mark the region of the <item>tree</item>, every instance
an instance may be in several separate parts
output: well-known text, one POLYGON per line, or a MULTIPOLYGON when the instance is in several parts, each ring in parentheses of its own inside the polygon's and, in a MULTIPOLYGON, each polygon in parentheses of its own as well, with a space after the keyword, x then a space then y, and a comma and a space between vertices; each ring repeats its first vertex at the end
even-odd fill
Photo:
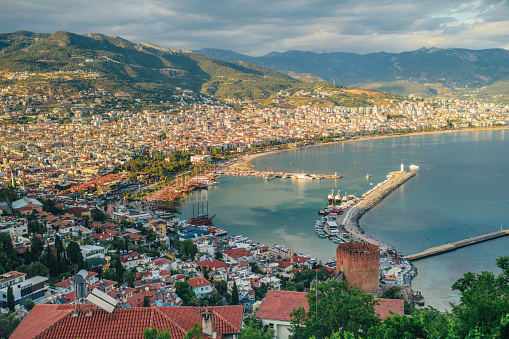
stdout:
POLYGON ((232 289, 232 298, 231 305, 239 305, 239 295, 237 286, 235 280, 232 289))
POLYGON ((24 307, 27 311, 31 311, 35 305, 34 301, 31 299, 26 299, 24 303, 24 307))
POLYGON ((48 275, 48 271, 47 267, 43 264, 39 262, 31 264, 28 268, 28 270, 26 273, 31 276, 46 276, 48 275))
POLYGON ((15 301, 13 291, 11 286, 8 286, 7 293, 7 307, 10 311, 14 311, 15 303, 15 301))
POLYGON ((333 280, 329 282, 322 282, 318 284, 318 288, 316 291, 316 285, 307 295, 309 309, 306 314, 303 307, 291 312, 292 320, 292 326, 291 330, 294 338, 308 338, 314 335, 318 338, 325 338, 330 336, 335 332, 339 331, 342 336, 346 332, 350 332, 359 337, 365 338, 369 328, 379 324, 380 320, 376 314, 374 307, 376 302, 372 296, 362 291, 355 287, 348 289, 345 282, 338 282, 333 280))
POLYGON ((410 317, 398 315, 394 315, 394 316, 386 318, 380 326, 375 326, 370 328, 368 334, 368 338, 373 339, 403 339, 424 338, 428 338, 424 331, 424 325, 419 316, 414 317, 410 317))
POLYGON ((263 327, 259 319, 249 317, 244 319, 244 324, 241 330, 241 334, 240 339, 275 339, 275 330, 269 327, 263 327))
POLYGON ((141 307, 150 307, 150 302, 148 297, 146 296, 144 296, 143 306, 141 307))
POLYGON ((176 282, 175 287, 176 294, 183 300, 184 305, 189 305, 191 301, 191 300, 196 298, 196 295, 189 284, 190 283, 178 281, 180 282, 176 282))
POLYGON ((121 262, 120 257, 118 257, 116 258, 115 267, 115 272, 117 277, 117 281, 121 284, 123 281, 124 270, 125 270, 121 262))
MULTIPOLYGON (((460 292, 460 303, 456 305, 452 304, 452 313, 458 324, 457 329, 458 335, 461 337, 473 336, 475 332, 485 335, 495 335, 501 323, 502 317, 509 313, 509 256, 505 256, 497 259, 495 264, 503 271, 499 276, 495 275, 491 272, 484 271, 480 274, 471 273, 471 272, 465 274, 452 285, 452 289, 460 292)), ((509 330, 508 326, 501 330, 509 330)))
POLYGON ((40 259, 40 255, 42 254, 44 247, 44 241, 36 235, 34 235, 31 240, 31 250, 34 261, 39 261, 40 259))
POLYGON ((0 313, 0 338, 9 338, 13 332, 21 322, 23 319, 23 317, 17 316, 16 313, 12 312, 7 312, 9 313, 0 313))
POLYGON ((156 327, 153 327, 149 329, 148 328, 143 331, 142 334, 144 339, 171 339, 171 334, 168 330, 164 330, 161 332, 158 331, 156 327))
POLYGON ((193 243, 191 239, 186 239, 180 243, 180 252, 183 258, 187 259, 192 258, 198 253, 198 249, 196 244, 193 243))
POLYGON ((66 249, 67 258, 70 260, 71 264, 76 265, 78 265, 78 263, 80 259, 81 251, 80 247, 77 242, 71 241, 68 245, 66 249))
POLYGON ((126 270, 124 273, 124 277, 123 281, 127 282, 129 287, 134 287, 134 282, 136 279, 136 272, 137 272, 135 268, 131 269, 133 270, 126 270))
POLYGON ((202 332, 202 328, 197 321, 190 330, 186 332, 186 334, 184 337, 184 339, 199 339, 203 336, 201 336, 202 332))

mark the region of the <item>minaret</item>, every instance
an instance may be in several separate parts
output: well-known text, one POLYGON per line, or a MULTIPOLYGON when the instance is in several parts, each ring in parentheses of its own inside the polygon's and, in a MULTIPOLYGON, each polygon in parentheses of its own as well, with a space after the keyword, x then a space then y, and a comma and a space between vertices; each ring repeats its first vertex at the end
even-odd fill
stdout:
POLYGON ((292 266, 293 268, 293 256, 294 258, 293 253, 293 242, 291 245, 291 251, 290 258, 292 266))
POLYGON ((15 186, 15 181, 12 169, 11 167, 11 182, 13 189, 15 186))

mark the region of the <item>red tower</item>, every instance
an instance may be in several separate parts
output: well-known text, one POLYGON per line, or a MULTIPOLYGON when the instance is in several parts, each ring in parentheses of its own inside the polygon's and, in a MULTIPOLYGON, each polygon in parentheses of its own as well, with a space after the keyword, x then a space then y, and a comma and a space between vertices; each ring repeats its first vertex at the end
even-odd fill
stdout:
POLYGON ((367 293, 378 293, 379 287, 379 247, 371 243, 350 242, 339 244, 336 251, 337 263, 337 272, 343 272, 344 279, 348 286, 355 286, 367 293))

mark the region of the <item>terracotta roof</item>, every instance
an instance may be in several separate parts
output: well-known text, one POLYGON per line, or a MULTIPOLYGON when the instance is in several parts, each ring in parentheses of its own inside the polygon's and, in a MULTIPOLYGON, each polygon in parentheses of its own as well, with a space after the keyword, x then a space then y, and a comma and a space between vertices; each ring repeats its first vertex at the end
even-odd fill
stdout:
POLYGON ((400 315, 404 315, 404 300, 402 299, 377 299, 379 303, 379 305, 375 305, 375 311, 380 317, 382 320, 393 315, 389 312, 391 311, 395 313, 400 315))
POLYGON ((188 284, 193 288, 201 287, 206 286, 212 285, 209 281, 202 277, 194 277, 196 278, 189 279, 188 284))
POLYGON ((296 309, 302 306, 307 310, 309 309, 307 297, 306 298, 307 292, 283 291, 269 291, 262 303, 256 315, 256 318, 277 320, 284 321, 290 321, 291 319, 290 312, 294 309, 296 309))
POLYGON ((168 263, 172 263, 170 262, 172 261, 166 258, 161 258, 163 257, 155 259, 151 262, 155 265, 160 266, 168 263))
POLYGON ((86 305, 88 309, 80 310, 77 316, 73 316, 74 305, 37 304, 25 318, 12 335, 12 338, 75 338, 88 339, 95 338, 99 339, 118 338, 141 338, 143 330, 155 326, 158 330, 169 329, 172 339, 179 339, 184 337, 186 332, 197 322, 201 324, 201 311, 208 310, 213 312, 213 321, 214 331, 218 333, 219 339, 224 334, 234 334, 240 331, 242 320, 243 306, 191 307, 181 306, 175 307, 117 308, 110 314, 102 310, 86 305))
POLYGON ((292 264, 291 262, 283 261, 279 261, 278 263, 280 268, 287 268, 293 265, 292 264))
POLYGON ((227 267, 227 265, 223 262, 216 260, 212 261, 208 260, 203 260, 195 263, 201 268, 205 268, 206 267, 210 268, 215 269, 223 267, 227 267))
POLYGON ((253 254, 248 250, 247 250, 244 248, 233 248, 222 252, 232 258, 236 259, 237 258, 246 256, 250 256, 253 254))

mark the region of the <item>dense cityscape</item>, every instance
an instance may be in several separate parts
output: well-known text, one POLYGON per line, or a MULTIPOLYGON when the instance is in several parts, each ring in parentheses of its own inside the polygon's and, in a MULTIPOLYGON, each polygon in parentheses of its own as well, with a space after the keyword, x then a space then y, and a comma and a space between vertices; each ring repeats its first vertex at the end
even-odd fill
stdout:
MULTIPOLYGON (((465 237, 458 239, 406 255, 363 229, 358 220, 388 197, 419 178, 419 164, 401 164, 374 183, 368 174, 362 173, 364 191, 357 196, 333 186, 309 235, 334 242, 335 253, 323 254, 333 259, 320 260, 292 245, 286 247, 277 240, 264 244, 226 229, 209 214, 209 201, 191 200, 192 192, 209 192, 221 176, 256 176, 256 183, 332 180, 342 183, 343 172, 307 174, 296 165, 292 173, 266 166, 266 172, 254 169, 253 159, 308 147, 370 141, 413 134, 422 136, 470 131, 508 132, 509 108, 503 95, 486 95, 485 101, 472 94, 490 87, 473 88, 486 79, 479 75, 451 95, 459 81, 439 74, 444 95, 406 95, 343 87, 306 73, 291 77, 295 72, 241 62, 220 61, 185 49, 169 49, 146 43, 135 44, 116 36, 59 32, 52 34, 19 31, 0 35, 0 324, 0 338, 228 338, 259 339, 448 338, 509 338, 509 255, 495 259, 499 272, 466 273, 450 287, 460 300, 444 311, 432 307, 412 283, 418 272, 412 261, 509 235, 500 224, 500 231, 465 237), (183 217, 183 204, 192 205, 192 217, 183 217)), ((428 86, 426 72, 419 72, 420 80, 410 75, 407 83, 428 86)), ((459 58, 477 61, 477 55, 459 58)), ((388 69, 403 69, 397 62, 388 69)))

